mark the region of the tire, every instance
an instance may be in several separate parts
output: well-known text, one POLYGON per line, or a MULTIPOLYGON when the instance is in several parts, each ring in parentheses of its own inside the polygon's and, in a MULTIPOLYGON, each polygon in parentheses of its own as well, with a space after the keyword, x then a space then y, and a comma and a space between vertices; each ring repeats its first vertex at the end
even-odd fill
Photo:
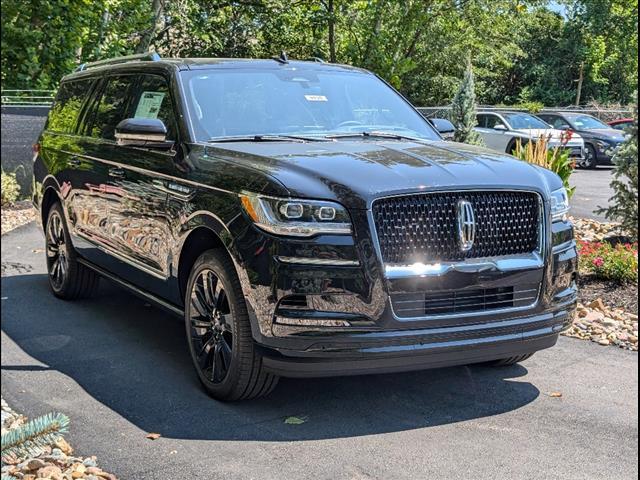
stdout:
POLYGON ((510 366, 519 363, 528 359, 534 355, 534 353, 530 353, 517 356, 511 357, 490 362, 490 366, 499 367, 510 366))
POLYGON ((588 143, 585 147, 585 158, 579 165, 581 168, 594 170, 597 166, 597 153, 595 147, 588 143))
POLYGON ((92 270, 77 261, 78 256, 72 244, 61 204, 57 201, 49 211, 45 228, 45 249, 49 286, 56 297, 66 300, 73 300, 90 297, 97 287, 99 282, 99 276, 92 270))
POLYGON ((257 352, 252 338, 250 322, 243 293, 233 264, 224 251, 217 249, 205 251, 196 261, 190 273, 185 294, 185 324, 187 339, 192 360, 200 381, 209 395, 218 400, 228 401, 250 399, 266 395, 274 389, 278 381, 277 376, 265 371, 262 361, 262 356, 257 352))
MULTIPOLYGON (((509 144, 506 150, 507 154, 515 156, 516 154, 517 142, 516 138, 509 143, 509 144)), ((529 142, 529 140, 522 140, 521 138, 521 147, 524 149, 527 145, 529 142)))

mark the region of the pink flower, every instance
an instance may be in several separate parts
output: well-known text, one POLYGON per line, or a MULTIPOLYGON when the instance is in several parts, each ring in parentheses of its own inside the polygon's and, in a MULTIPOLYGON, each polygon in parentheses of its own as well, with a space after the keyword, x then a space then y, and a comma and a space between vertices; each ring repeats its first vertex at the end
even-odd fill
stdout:
POLYGON ((602 257, 598 257, 593 260, 594 267, 601 268, 604 264, 604 260, 602 257))

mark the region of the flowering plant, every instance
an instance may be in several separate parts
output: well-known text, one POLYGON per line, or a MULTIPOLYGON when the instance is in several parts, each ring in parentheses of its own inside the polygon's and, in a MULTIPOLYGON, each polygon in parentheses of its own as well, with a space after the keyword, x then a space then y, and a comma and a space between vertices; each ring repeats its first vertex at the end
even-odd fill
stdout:
POLYGON ((610 243, 602 242, 592 242, 578 241, 580 273, 605 280, 610 280, 621 283, 638 283, 638 244, 619 244, 613 247, 610 243))

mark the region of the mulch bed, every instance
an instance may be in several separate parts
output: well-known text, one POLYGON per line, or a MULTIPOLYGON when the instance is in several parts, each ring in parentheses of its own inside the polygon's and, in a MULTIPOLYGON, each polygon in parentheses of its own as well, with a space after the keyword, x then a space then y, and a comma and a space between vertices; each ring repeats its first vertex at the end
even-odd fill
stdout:
POLYGON ((604 299, 607 304, 622 308, 629 313, 638 314, 638 284, 617 284, 583 276, 579 281, 579 293, 580 303, 587 305, 598 299, 604 299))

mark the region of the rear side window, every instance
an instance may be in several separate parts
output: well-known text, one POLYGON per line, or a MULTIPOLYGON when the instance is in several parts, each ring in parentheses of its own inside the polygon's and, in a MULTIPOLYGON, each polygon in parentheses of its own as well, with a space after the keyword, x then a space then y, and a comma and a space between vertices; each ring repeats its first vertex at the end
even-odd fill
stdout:
POLYGON ((61 84, 54 104, 50 111, 46 129, 50 131, 64 133, 75 133, 76 127, 82 106, 91 89, 94 79, 81 80, 65 82, 61 84))
POLYGON ((167 81, 163 77, 156 75, 142 75, 134 91, 131 112, 131 117, 138 118, 150 118, 162 120, 167 128, 167 139, 172 140, 176 140, 176 120, 172 101, 167 81))
POLYGON ((93 115, 93 120, 89 136, 111 140, 115 139, 115 126, 122 120, 126 118, 129 107, 130 93, 133 85, 137 77, 133 75, 125 75, 121 76, 114 76, 108 78, 98 105, 93 115))

